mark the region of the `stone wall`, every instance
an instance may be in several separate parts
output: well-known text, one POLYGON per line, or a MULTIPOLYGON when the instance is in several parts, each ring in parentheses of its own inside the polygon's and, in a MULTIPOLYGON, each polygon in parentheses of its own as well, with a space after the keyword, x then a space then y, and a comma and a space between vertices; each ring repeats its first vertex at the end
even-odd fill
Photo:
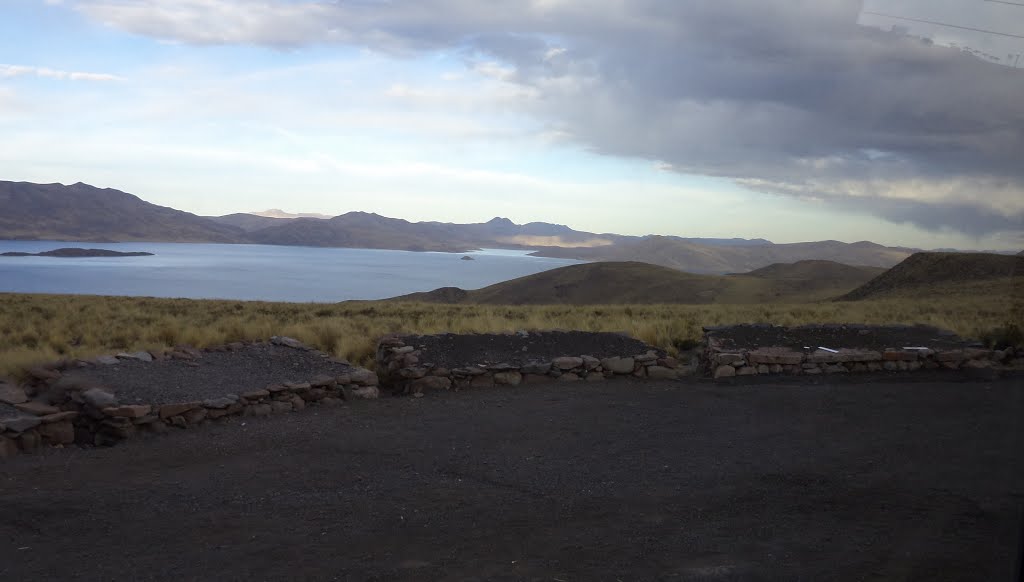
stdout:
MULTIPOLYGON (((567 355, 509 363, 463 362, 456 366, 445 367, 429 361, 429 354, 424 354, 423 346, 415 344, 418 336, 388 336, 379 341, 376 356, 376 367, 382 385, 397 394, 407 394, 418 397, 432 391, 519 385, 546 382, 594 382, 626 377, 674 380, 693 374, 697 369, 667 355, 664 351, 651 347, 640 353, 632 353, 600 358, 585 354, 567 355)), ((567 345, 562 348, 566 354, 573 354, 573 346, 567 345)))
MULTIPOLYGON (((161 353, 135 352, 84 360, 62 361, 30 370, 28 382, 20 387, 0 380, 0 459, 47 446, 61 447, 73 444, 99 446, 112 445, 126 439, 193 427, 234 417, 256 417, 302 410, 308 406, 333 406, 349 400, 375 398, 379 395, 377 375, 369 370, 357 367, 339 376, 319 376, 300 382, 292 382, 255 387, 250 391, 207 399, 159 404, 120 403, 115 392, 65 378, 64 372, 90 366, 109 365, 127 359, 148 361, 170 358, 188 361, 202 358, 204 352, 244 349, 245 344, 236 344, 203 350, 182 346, 161 353)), ((291 338, 274 338, 274 343, 316 352, 291 338)))
MULTIPOLYGON (((880 349, 847 348, 823 349, 819 346, 809 346, 805 349, 776 346, 757 346, 741 347, 729 345, 714 333, 706 333, 701 361, 704 372, 715 379, 740 376, 775 375, 808 375, 880 372, 913 372, 921 370, 947 370, 1024 369, 1024 350, 1015 351, 1012 347, 1000 350, 966 346, 960 347, 931 348, 927 346, 891 347, 880 349)), ((705 331, 721 332, 723 327, 705 331)))

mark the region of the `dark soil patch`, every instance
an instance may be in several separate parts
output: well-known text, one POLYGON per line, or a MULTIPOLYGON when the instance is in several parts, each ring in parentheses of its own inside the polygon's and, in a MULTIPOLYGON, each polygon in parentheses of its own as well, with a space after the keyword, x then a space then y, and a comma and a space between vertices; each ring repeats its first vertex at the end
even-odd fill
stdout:
POLYGON ((742 325, 707 328, 707 335, 718 340, 723 348, 751 349, 759 347, 781 346, 801 350, 805 347, 815 349, 819 347, 880 350, 888 348, 899 349, 905 347, 926 347, 934 349, 952 349, 964 347, 971 344, 951 332, 930 326, 877 326, 850 324, 836 324, 814 325, 787 328, 767 325, 742 325))
POLYGON ((1017 580, 1024 473, 1023 400, 1018 379, 995 382, 845 383, 782 381, 764 387, 631 381, 442 392, 426 398, 393 398, 258 419, 243 418, 106 449, 59 451, 15 457, 0 468, 0 575, 6 580, 254 580, 423 581, 438 580, 553 581, 712 581, 1017 580))
POLYGON ((117 365, 99 366, 66 374, 75 379, 85 380, 113 390, 121 403, 136 403, 159 404, 206 399, 261 389, 270 384, 291 381, 304 381, 323 374, 336 376, 351 370, 351 366, 331 361, 318 352, 267 344, 251 344, 240 350, 228 352, 208 352, 193 362, 169 360, 151 362, 123 361, 117 365))
POLYGON ((5 418, 9 417, 20 416, 25 414, 19 410, 15 407, 2 402, 0 402, 0 418, 5 418))
POLYGON ((419 361, 449 368, 477 364, 494 364, 505 363, 518 366, 531 362, 546 362, 558 357, 587 355, 599 358, 618 356, 631 356, 645 353, 650 350, 661 351, 625 334, 569 331, 565 332, 524 332, 513 334, 446 334, 426 336, 403 336, 405 343, 423 351, 419 361))

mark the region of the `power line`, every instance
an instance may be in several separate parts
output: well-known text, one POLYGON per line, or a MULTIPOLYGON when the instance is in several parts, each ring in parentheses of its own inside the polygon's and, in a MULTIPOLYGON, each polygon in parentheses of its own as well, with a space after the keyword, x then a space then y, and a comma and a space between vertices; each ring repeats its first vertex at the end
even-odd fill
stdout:
POLYGON ((1014 38, 1024 39, 1024 35, 1019 35, 963 26, 921 19, 912 18, 893 15, 867 11, 863 11, 863 14, 873 15, 903 20, 954 28, 1014 38))
POLYGON ((1024 7, 1024 3, 1014 2, 1009 1, 1005 0, 985 0, 983 1, 1002 4, 1016 6, 1024 7))

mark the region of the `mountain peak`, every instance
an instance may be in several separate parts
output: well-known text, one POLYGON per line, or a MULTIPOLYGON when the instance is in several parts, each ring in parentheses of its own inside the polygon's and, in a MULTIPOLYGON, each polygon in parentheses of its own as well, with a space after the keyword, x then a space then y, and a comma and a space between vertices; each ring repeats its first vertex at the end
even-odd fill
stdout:
POLYGON ((492 226, 516 226, 514 222, 507 218, 501 217, 495 217, 490 220, 485 224, 492 226))

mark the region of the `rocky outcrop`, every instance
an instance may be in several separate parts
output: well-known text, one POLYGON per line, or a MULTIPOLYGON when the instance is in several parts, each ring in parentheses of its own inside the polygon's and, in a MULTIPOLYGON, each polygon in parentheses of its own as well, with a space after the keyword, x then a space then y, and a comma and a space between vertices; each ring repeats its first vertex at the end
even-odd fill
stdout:
MULTIPOLYGON (((740 332, 754 325, 706 328, 701 364, 705 374, 715 379, 739 376, 775 375, 814 375, 877 372, 915 372, 921 370, 977 370, 1024 369, 1024 351, 1010 347, 1000 350, 989 349, 960 340, 950 333, 937 330, 942 339, 932 346, 925 345, 880 347, 831 347, 810 345, 799 349, 788 346, 739 345, 727 339, 733 331, 740 332)), ((767 326, 773 329, 765 336, 798 338, 803 334, 814 334, 815 326, 806 326, 796 329, 767 326)), ((907 328, 900 326, 858 326, 851 326, 861 336, 886 336, 882 332, 896 330, 896 335, 907 328)), ((821 329, 834 330, 836 326, 816 326, 821 329)), ((740 336, 749 334, 735 333, 740 336)))
MULTIPOLYGON (((377 347, 376 366, 383 386, 398 394, 404 394, 420 397, 430 392, 488 387, 513 387, 541 382, 556 382, 601 381, 622 377, 673 380, 686 377, 696 372, 696 366, 685 365, 677 359, 667 356, 664 351, 649 346, 642 352, 600 358, 585 354, 524 359, 512 353, 504 362, 468 361, 445 365, 430 362, 432 355, 423 343, 424 336, 390 336, 382 339, 377 347)), ((480 336, 480 342, 502 343, 500 335, 480 336)), ((573 345, 565 345, 558 348, 564 353, 572 353, 573 345)), ((524 337, 527 332, 506 335, 524 337)), ((619 334, 606 334, 610 337, 622 338, 619 334)))
MULTIPOLYGON (((114 365, 121 361, 153 362, 157 360, 174 359, 190 361, 202 358, 205 352, 231 349, 220 347, 203 350, 182 346, 159 353, 134 352, 96 358, 91 361, 63 361, 28 371, 29 381, 22 387, 0 380, 0 459, 46 447, 62 447, 74 444, 89 446, 108 446, 130 438, 188 428, 235 417, 262 416, 303 410, 309 406, 337 406, 347 401, 376 398, 379 394, 376 373, 362 368, 350 368, 346 373, 334 376, 320 375, 308 380, 259 386, 240 394, 228 394, 204 400, 153 404, 120 401, 115 388, 92 385, 64 374, 84 367, 114 365)), ((274 337, 273 344, 309 351, 316 351, 291 338, 274 337)))

